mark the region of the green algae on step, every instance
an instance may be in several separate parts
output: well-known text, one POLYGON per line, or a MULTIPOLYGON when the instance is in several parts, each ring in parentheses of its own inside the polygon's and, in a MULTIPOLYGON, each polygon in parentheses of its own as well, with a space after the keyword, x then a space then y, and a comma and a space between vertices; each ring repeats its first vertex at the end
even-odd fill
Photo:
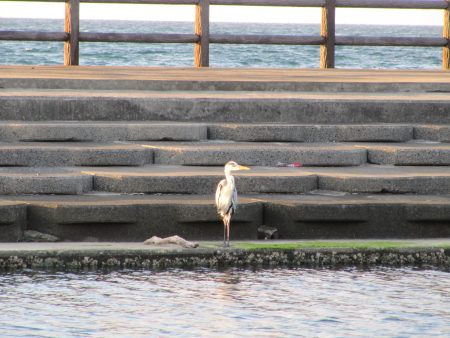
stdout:
POLYGON ((395 248, 399 249, 412 248, 450 248, 450 243, 446 242, 426 241, 420 243, 412 241, 375 241, 353 240, 351 241, 304 241, 281 243, 267 241, 259 243, 260 242, 239 242, 233 245, 235 248, 249 250, 256 250, 260 249, 275 250, 316 249, 391 249, 395 248))

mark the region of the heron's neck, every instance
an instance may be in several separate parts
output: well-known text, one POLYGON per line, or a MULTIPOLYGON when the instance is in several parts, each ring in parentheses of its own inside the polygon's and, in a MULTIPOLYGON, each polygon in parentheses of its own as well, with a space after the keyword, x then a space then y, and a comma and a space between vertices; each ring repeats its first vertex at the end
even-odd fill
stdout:
POLYGON ((231 171, 225 170, 225 177, 228 183, 230 183, 234 182, 234 178, 231 174, 231 171))

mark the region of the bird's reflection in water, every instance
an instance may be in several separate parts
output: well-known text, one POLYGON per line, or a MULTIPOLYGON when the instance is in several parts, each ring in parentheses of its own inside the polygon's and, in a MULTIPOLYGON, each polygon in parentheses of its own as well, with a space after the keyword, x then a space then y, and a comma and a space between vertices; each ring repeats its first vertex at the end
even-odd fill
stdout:
POLYGON ((242 299, 241 294, 241 290, 239 286, 241 283, 241 278, 239 274, 232 270, 227 270, 223 271, 218 275, 216 280, 218 283, 218 297, 224 301, 234 301, 242 299))

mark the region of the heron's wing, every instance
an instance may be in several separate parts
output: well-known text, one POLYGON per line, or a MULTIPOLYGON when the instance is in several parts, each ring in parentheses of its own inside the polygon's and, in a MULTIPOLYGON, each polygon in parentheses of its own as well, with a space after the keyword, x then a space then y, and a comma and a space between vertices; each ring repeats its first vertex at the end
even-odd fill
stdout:
POLYGON ((234 214, 234 210, 235 211, 237 207, 238 201, 237 189, 234 187, 232 196, 231 207, 233 211, 234 214))
POLYGON ((220 197, 224 187, 226 183, 226 180, 224 179, 220 181, 217 187, 215 197, 215 203, 217 208, 219 208, 220 202, 220 197))

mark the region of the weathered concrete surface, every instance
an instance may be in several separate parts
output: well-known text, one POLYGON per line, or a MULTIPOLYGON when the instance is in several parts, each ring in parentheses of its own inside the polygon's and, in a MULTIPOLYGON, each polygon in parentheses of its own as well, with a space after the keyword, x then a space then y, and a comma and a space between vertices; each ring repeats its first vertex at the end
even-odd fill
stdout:
POLYGON ((231 123, 227 124, 213 124, 208 126, 209 139, 241 141, 264 142, 274 141, 293 142, 350 142, 354 141, 389 142, 403 142, 410 141, 413 137, 413 126, 409 125, 383 124, 340 125, 309 125, 287 124, 242 124, 231 123))
MULTIPOLYGON (((96 194, 81 196, 12 196, 7 199, 12 201, 27 203, 28 207, 28 222, 27 229, 35 230, 56 236, 62 240, 81 241, 139 241, 153 236, 166 237, 176 234, 189 240, 196 239, 211 239, 218 240, 223 238, 223 224, 216 212, 212 196, 138 196, 103 195, 96 194)), ((258 200, 250 198, 241 198, 238 209, 233 218, 231 235, 231 239, 257 239, 257 228, 262 222, 262 205, 258 200)))
POLYGON ((171 245, 161 246, 150 246, 139 243, 14 243, 0 244, 0 271, 14 271, 24 269, 46 269, 71 270, 94 269, 147 268, 147 269, 209 267, 213 268, 230 266, 243 267, 256 267, 279 266, 298 267, 302 266, 315 267, 370 266, 378 265, 393 266, 415 266, 423 268, 450 268, 450 244, 448 239, 426 240, 395 240, 386 241, 357 241, 353 240, 316 242, 312 241, 264 241, 240 242, 232 241, 230 248, 223 249, 218 242, 200 242, 199 248, 189 249, 171 245))
MULTIPOLYGON (((277 167, 251 167, 251 171, 235 172, 234 175, 239 193, 247 194, 260 193, 291 193, 300 194, 319 189, 355 193, 432 194, 450 194, 450 168, 446 166, 435 167, 362 165, 355 167, 305 167, 299 168, 277 167)), ((79 169, 81 173, 94 176, 94 190, 122 193, 174 193, 197 194, 213 194, 217 184, 224 176, 223 167, 186 166, 172 165, 150 165, 141 167, 100 168, 96 167, 79 169)))
POLYGON ((427 195, 391 195, 387 194, 375 195, 316 194, 318 195, 277 196, 259 197, 264 200, 264 216, 265 225, 278 228, 280 237, 286 239, 341 238, 415 238, 450 237, 450 195, 441 196, 427 195))
POLYGON ((114 143, 105 144, 89 143, 39 143, 31 142, 29 143, 23 142, 12 143, 0 142, 0 166, 27 166, 32 167, 55 166, 93 166, 97 165, 101 166, 108 165, 115 166, 132 165, 142 165, 152 163, 153 157, 153 153, 151 149, 137 145, 114 143))
POLYGON ((342 168, 306 168, 302 169, 303 172, 317 175, 318 179, 318 189, 356 193, 368 193, 415 194, 450 194, 450 168, 445 166, 439 167, 423 167, 364 165, 366 166, 342 168))
MULTIPOLYGON (((303 195, 241 195, 238 210, 232 221, 232 239, 257 239, 257 228, 263 225, 277 228, 280 238, 286 239, 349 238, 427 238, 450 237, 450 195, 433 195, 351 194, 322 191, 303 195)), ((27 229, 34 230, 56 236, 62 240, 81 241, 137 241, 153 236, 166 237, 176 234, 189 240, 222 239, 223 227, 214 207, 213 195, 131 195, 93 194, 80 196, 17 196, 3 197, 4 201, 27 204, 27 229)))
POLYGON ((146 121, 56 121, 0 121, 0 136, 2 141, 31 141, 35 142, 44 141, 101 142, 124 141, 199 141, 208 139, 217 140, 264 142, 368 142, 407 142, 413 139, 444 142, 450 142, 450 127, 443 125, 384 124, 302 124, 280 123, 206 123, 146 121))
MULTIPOLYGON (((414 138, 448 142, 450 116, 450 74, 446 72, 401 72, 330 70, 212 70, 155 69, 116 67, 0 67, 0 121, 0 147, 0 166, 54 166, 52 170, 36 168, 5 168, 0 170, 1 200, 22 206, 28 228, 56 235, 64 240, 121 240, 140 241, 153 235, 165 236, 178 234, 189 239, 222 239, 223 228, 213 205, 215 185, 223 176, 223 164, 232 159, 242 164, 264 166, 236 176, 241 201, 231 229, 233 238, 256 238, 258 227, 262 225, 277 227, 282 238, 429 237, 450 236, 450 174, 450 149, 447 144, 406 142, 414 138), (305 168, 273 168, 279 163, 303 162, 305 168), (80 196, 15 196, 26 193, 80 194, 80 196), (293 140, 305 143, 263 142, 293 140), (386 167, 378 164, 393 164, 398 167, 386 167), (44 143, 18 141, 53 141, 44 143), (125 166, 113 168, 91 166, 125 166), (88 193, 90 189, 106 191, 88 193), (212 167, 192 168, 187 165, 212 167), (85 166, 70 169, 64 166, 85 166), (427 166, 413 168, 404 165, 427 166), (378 165, 367 165, 368 160, 378 165)), ((25 223, 4 224, 0 237, 15 240, 21 238, 25 223)))
MULTIPOLYGON (((2 141, 66 141, 101 142, 124 141, 197 141, 209 139, 216 140, 244 141, 261 142, 268 141, 291 142, 350 142, 354 141, 375 142, 405 142, 413 139, 414 125, 400 124, 318 125, 278 124, 271 123, 259 124, 213 123, 215 124, 180 122, 115 121, 117 122, 97 121, 0 121, 0 137, 2 141)), ((422 130, 429 130, 433 126, 417 126, 419 130, 418 135, 424 139, 435 140, 437 136, 430 133, 429 138, 422 130)))
POLYGON ((27 222, 27 208, 25 204, 21 202, 11 201, 6 201, 0 200, 0 242, 16 242, 22 238, 27 222))
POLYGON ((300 162, 305 166, 356 166, 366 163, 367 159, 365 149, 359 149, 351 145, 344 144, 288 143, 239 143, 225 142, 191 143, 141 143, 142 145, 154 150, 154 164, 160 164, 203 165, 213 165, 220 166, 232 159, 243 165, 274 166, 279 162, 285 163, 300 162))
POLYGON ((195 141, 207 139, 207 129, 206 125, 197 123, 155 122, 143 122, 145 121, 123 123, 117 122, 77 121, 45 121, 47 122, 0 121, 0 137, 2 141, 70 141, 75 142, 79 141, 88 142, 137 141, 160 141, 164 140, 181 141, 195 141))
POLYGON ((409 142, 411 143, 394 144, 383 144, 357 145, 357 148, 367 149, 368 153, 368 162, 376 164, 389 164, 403 166, 419 165, 420 166, 424 165, 433 166, 450 165, 450 144, 429 143, 409 142))
MULTIPOLYGON (((224 177, 223 166, 212 167, 169 165, 148 165, 140 167, 75 167, 35 168, 9 167, 0 169, 0 193, 4 195, 25 194, 83 194, 92 190, 117 193, 186 194, 214 194, 217 184, 224 177)), ((411 166, 413 167, 394 166, 364 165, 355 167, 305 167, 299 168, 277 167, 252 167, 250 171, 234 173, 239 194, 277 193, 294 194, 306 193, 319 189, 355 193, 430 194, 450 194, 450 170, 448 166, 433 167, 411 166)))
POLYGON ((0 68, 0 88, 44 88, 95 89, 150 90, 217 90, 288 91, 323 91, 378 92, 389 91, 393 92, 422 91, 450 91, 450 77, 447 72, 438 70, 420 71, 390 70, 304 69, 236 69, 204 68, 200 69, 190 68, 124 67, 91 66, 87 67, 80 66, 74 67, 52 66, 2 66, 0 68))
POLYGON ((450 126, 446 125, 423 125, 421 126, 416 126, 414 129, 414 139, 442 142, 450 143, 450 126))
POLYGON ((21 168, 8 167, 4 168, 0 168, 0 195, 29 194, 82 194, 93 190, 93 181, 92 176, 82 173, 75 169, 61 168, 21 168))
POLYGON ((420 143, 415 142, 395 144, 361 143, 354 144, 350 143, 256 143, 206 142, 192 143, 148 142, 143 141, 138 143, 52 143, 23 142, 17 143, 0 142, 0 166, 105 166, 143 165, 154 162, 158 164, 205 165, 222 165, 231 158, 244 164, 253 165, 273 166, 280 162, 284 163, 299 162, 306 166, 354 166, 365 164, 367 160, 371 163, 377 164, 410 165, 450 165, 450 145, 446 144, 420 143))
MULTIPOLYGON (((86 168, 81 172, 94 176, 94 190, 124 193, 167 193, 190 194, 214 194, 219 181, 224 178, 223 167, 193 167, 170 165, 152 165, 133 168, 128 167, 120 168, 86 168)), ((318 189, 317 176, 313 173, 308 173, 295 168, 253 167, 250 171, 233 173, 239 193, 247 194, 258 193, 303 193, 318 189)))
POLYGON ((5 90, 0 90, 0 120, 25 120, 29 121, 50 120, 100 120, 113 121, 122 120, 129 121, 142 120, 216 122, 226 122, 231 123, 248 122, 255 123, 272 122, 310 124, 389 123, 449 123, 450 93, 369 93, 291 92, 230 92, 206 91, 202 92, 188 91, 152 91, 131 91, 42 90, 5 90))
POLYGON ((0 121, 0 140, 5 141, 21 141, 38 142, 42 141, 100 142, 127 141, 200 141, 208 139, 217 140, 262 142, 390 142, 407 142, 415 139, 450 143, 450 127, 443 125, 433 125, 395 124, 384 123, 378 124, 303 124, 281 123, 207 123, 144 121, 6 121, 0 121))

